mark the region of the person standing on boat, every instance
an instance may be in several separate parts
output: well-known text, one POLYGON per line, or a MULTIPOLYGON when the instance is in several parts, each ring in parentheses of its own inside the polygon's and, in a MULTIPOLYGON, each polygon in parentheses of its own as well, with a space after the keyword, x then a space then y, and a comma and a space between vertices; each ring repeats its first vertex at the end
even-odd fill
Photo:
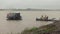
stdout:
POLYGON ((48 16, 46 15, 45 14, 44 20, 48 20, 48 16))
POLYGON ((46 20, 48 20, 48 16, 46 16, 46 20))

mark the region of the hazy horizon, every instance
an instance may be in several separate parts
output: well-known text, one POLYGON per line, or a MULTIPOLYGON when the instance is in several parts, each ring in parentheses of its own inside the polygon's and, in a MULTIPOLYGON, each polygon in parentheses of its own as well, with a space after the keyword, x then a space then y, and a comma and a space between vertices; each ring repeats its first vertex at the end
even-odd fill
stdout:
POLYGON ((60 9, 60 0, 0 0, 0 10, 1 8, 4 9, 8 9, 11 8, 9 9, 14 8, 21 9, 30 8, 43 9, 60 9))

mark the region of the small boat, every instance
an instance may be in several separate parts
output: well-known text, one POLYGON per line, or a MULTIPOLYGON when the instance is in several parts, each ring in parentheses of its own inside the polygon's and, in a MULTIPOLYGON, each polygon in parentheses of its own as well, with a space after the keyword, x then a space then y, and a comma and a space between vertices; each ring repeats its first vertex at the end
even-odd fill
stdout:
POLYGON ((22 18, 20 14, 21 13, 8 13, 7 16, 7 20, 22 20, 22 18))
POLYGON ((57 20, 56 18, 48 19, 43 20, 45 19, 36 18, 36 21, 51 21, 56 22, 60 22, 60 20, 57 20))
POLYGON ((45 19, 47 20, 36 18, 36 21, 56 21, 53 19, 45 19))
POLYGON ((36 21, 57 21, 55 20, 56 18, 49 19, 48 16, 43 17, 42 15, 41 18, 36 18, 36 21))

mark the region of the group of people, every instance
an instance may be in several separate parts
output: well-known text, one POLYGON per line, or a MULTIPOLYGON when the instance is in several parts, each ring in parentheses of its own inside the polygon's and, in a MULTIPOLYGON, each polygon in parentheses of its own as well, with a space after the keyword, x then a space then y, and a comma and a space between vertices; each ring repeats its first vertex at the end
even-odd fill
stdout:
POLYGON ((43 20, 48 20, 48 16, 47 15, 43 16, 43 14, 40 19, 43 20))

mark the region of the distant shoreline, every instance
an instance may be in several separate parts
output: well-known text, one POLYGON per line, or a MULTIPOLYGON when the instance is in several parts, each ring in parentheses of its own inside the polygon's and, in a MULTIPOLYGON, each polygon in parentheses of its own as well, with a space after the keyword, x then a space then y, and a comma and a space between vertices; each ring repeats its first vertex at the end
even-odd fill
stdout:
POLYGON ((9 11, 7 10, 16 11, 60 11, 60 9, 0 9, 0 11, 9 11))

